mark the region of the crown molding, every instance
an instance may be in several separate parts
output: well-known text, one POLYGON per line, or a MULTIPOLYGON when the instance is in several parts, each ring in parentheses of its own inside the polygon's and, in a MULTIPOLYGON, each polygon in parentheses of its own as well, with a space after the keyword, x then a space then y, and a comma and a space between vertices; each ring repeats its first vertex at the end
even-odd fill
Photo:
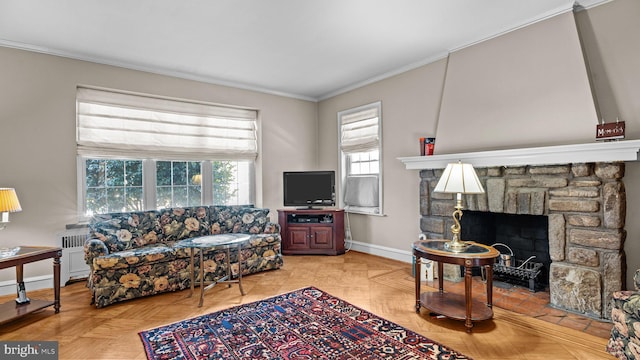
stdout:
POLYGON ((638 153, 640 149, 640 140, 617 141, 527 148, 460 153, 424 156, 402 157, 397 159, 405 164, 407 170, 444 169, 448 163, 461 161, 465 163, 469 163, 476 167, 514 166, 537 165, 548 165, 577 163, 638 161, 638 153))
POLYGON ((613 1, 614 0, 577 0, 576 2, 575 0, 574 10, 576 11, 580 11, 590 9, 597 6, 613 1))
POLYGON ((271 89, 254 86, 237 82, 229 81, 185 72, 170 70, 158 67, 128 63, 111 59, 94 57, 79 53, 69 52, 28 44, 9 41, 4 39, 0 39, 0 46, 10 48, 66 58, 76 60, 117 67, 159 75, 169 76, 182 79, 202 82, 216 85, 229 87, 273 95, 303 100, 317 102, 317 98, 302 95, 283 92, 271 89))

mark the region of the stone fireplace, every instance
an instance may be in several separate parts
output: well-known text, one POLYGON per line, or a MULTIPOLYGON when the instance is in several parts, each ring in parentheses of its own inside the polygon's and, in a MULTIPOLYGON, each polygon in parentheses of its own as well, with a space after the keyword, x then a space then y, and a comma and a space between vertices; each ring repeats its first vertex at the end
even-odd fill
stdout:
MULTIPOLYGON (((496 213, 546 216, 548 221, 548 250, 551 261, 548 271, 550 302, 552 306, 595 318, 609 318, 611 293, 622 289, 626 271, 625 256, 624 252, 626 203, 625 188, 623 181, 625 162, 587 162, 544 165, 490 166, 485 167, 474 165, 485 188, 485 194, 462 196, 465 210, 496 213)), ((433 193, 434 188, 442 172, 442 168, 420 170, 420 229, 428 238, 439 239, 451 238, 452 213, 455 203, 453 194, 433 193)))

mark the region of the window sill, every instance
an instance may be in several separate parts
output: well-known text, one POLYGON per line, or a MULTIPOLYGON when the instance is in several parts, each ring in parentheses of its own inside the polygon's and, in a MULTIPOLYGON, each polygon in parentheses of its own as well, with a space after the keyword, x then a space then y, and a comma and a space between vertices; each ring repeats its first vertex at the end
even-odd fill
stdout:
POLYGON ((385 216, 385 214, 381 212, 381 208, 354 207, 356 206, 345 206, 343 210, 347 213, 356 214, 366 215, 377 216, 381 216, 379 217, 385 216))

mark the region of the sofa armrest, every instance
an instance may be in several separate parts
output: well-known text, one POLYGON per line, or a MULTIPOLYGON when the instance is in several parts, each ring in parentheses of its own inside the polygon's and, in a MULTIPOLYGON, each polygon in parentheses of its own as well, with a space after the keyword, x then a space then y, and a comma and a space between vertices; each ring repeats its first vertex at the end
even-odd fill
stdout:
POLYGON ((93 259, 100 256, 104 256, 109 254, 109 251, 107 247, 104 242, 98 239, 94 238, 90 238, 85 241, 84 246, 84 251, 85 255, 84 257, 85 261, 90 268, 93 269, 93 259))
POLYGON ((267 222, 264 229, 263 233, 268 234, 279 234, 281 229, 279 223, 267 222))

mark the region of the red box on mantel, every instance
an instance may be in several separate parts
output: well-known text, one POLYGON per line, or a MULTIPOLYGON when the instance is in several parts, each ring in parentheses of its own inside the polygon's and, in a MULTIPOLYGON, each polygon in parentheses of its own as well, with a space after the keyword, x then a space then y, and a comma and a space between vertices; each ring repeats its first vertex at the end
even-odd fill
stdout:
POLYGON ((435 138, 429 138, 421 137, 420 140, 420 155, 423 156, 433 155, 435 140, 435 138))

